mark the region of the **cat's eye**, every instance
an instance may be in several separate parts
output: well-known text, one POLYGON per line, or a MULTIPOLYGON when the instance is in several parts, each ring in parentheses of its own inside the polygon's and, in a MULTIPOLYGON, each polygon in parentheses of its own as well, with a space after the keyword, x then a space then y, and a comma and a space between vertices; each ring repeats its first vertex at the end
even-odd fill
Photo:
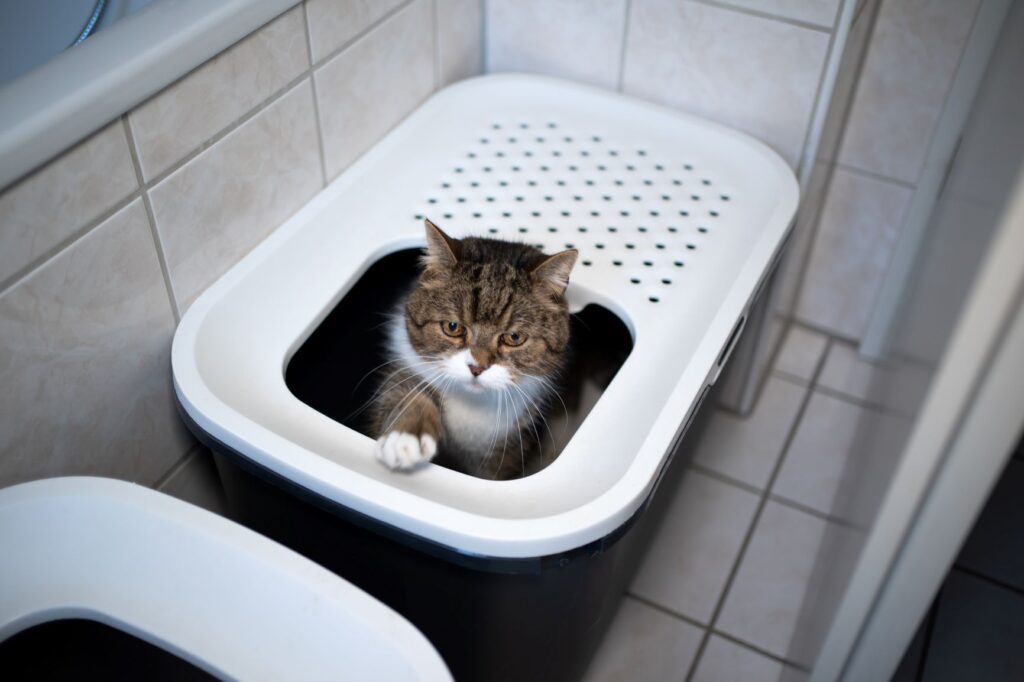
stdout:
POLYGON ((514 331, 508 332, 501 335, 500 340, 502 344, 511 347, 521 346, 526 340, 527 336, 525 334, 514 331))
POLYGON ((442 330, 448 337, 463 337, 466 333, 466 328, 461 324, 455 321, 446 321, 441 323, 442 330))

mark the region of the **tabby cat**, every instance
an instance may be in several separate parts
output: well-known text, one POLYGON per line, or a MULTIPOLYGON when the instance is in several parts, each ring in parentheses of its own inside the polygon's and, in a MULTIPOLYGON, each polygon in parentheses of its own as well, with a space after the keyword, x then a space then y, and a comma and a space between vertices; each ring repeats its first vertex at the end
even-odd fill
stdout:
POLYGON ((484 238, 453 239, 427 219, 426 230, 427 246, 420 275, 389 327, 389 363, 371 409, 377 458, 390 468, 404 471, 431 460, 471 475, 494 479, 516 478, 535 470, 543 429, 538 427, 541 414, 555 390, 556 378, 565 361, 569 339, 570 319, 564 293, 578 254, 574 248, 549 256, 530 245, 484 238))

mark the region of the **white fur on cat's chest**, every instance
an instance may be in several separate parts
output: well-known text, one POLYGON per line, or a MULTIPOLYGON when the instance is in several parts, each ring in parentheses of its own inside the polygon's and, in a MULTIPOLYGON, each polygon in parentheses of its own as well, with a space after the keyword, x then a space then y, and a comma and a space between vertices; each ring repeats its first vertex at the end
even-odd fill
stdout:
POLYGON ((502 443, 505 437, 517 427, 522 406, 514 404, 513 400, 497 392, 488 390, 479 392, 455 391, 444 395, 441 413, 445 440, 455 443, 461 450, 486 456, 494 443, 502 443))

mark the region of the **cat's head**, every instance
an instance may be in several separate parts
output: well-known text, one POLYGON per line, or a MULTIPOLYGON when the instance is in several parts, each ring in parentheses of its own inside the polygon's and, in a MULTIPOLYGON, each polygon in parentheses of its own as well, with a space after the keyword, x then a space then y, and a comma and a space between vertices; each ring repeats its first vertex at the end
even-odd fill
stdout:
POLYGON ((569 316, 564 294, 578 251, 568 250, 549 256, 530 245, 482 238, 452 239, 427 219, 426 224, 427 247, 422 272, 407 301, 405 324, 411 346, 422 363, 420 374, 435 374, 449 385, 474 390, 497 390, 535 378, 545 379, 560 368, 569 339, 569 316))

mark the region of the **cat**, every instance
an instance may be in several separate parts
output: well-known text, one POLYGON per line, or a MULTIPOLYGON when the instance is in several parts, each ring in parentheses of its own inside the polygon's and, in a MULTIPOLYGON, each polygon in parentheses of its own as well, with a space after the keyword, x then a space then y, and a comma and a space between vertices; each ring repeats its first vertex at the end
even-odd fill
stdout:
POLYGON ((427 218, 426 249, 419 277, 388 326, 389 363, 372 404, 371 419, 377 458, 392 470, 409 470, 431 460, 467 474, 499 480, 523 476, 535 469, 543 428, 537 429, 543 409, 555 393, 558 374, 565 362, 569 345, 570 316, 564 293, 579 252, 572 248, 549 256, 527 244, 484 238, 452 239, 427 218))

